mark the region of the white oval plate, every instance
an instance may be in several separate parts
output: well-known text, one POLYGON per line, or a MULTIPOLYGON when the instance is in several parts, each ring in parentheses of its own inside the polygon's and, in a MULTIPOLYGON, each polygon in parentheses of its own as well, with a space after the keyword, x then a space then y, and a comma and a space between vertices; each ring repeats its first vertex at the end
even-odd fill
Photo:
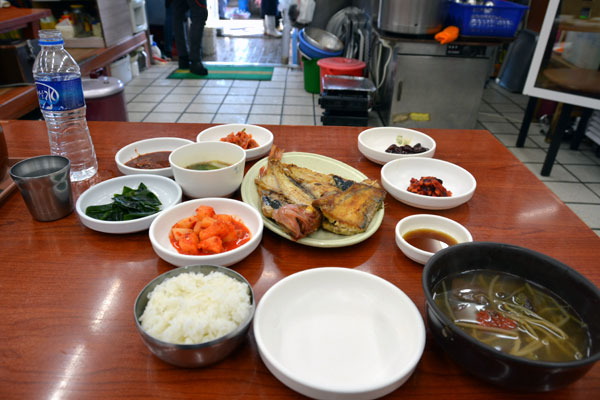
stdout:
POLYGON ((283 383, 294 390, 311 398, 330 399, 371 399, 381 397, 397 389, 411 376, 421 357, 425 346, 425 326, 418 308, 404 292, 391 283, 373 274, 353 269, 328 267, 305 270, 286 277, 268 289, 259 302, 254 317, 253 330, 260 356, 271 373, 283 383))
POLYGON ((93 230, 107 233, 122 234, 131 233, 141 231, 148 229, 154 219, 163 211, 181 202, 182 196, 182 191, 179 185, 171 179, 162 176, 154 175, 126 175, 120 177, 109 179, 93 186, 86 190, 78 199, 76 203, 76 210, 82 224, 93 230), (137 188, 142 181, 150 191, 157 195, 162 204, 160 212, 143 218, 127 221, 103 221, 89 217, 84 213, 87 207, 93 205, 111 204, 113 195, 122 193, 124 187, 127 186, 133 189, 137 188))
POLYGON ((411 206, 423 209, 438 210, 456 207, 470 200, 476 188, 476 180, 467 170, 449 162, 431 158, 413 158, 391 160, 381 168, 381 180, 384 188, 395 199, 411 206), (411 178, 419 179, 426 176, 432 176, 441 179, 445 188, 453 193, 451 197, 435 197, 417 194, 407 191, 411 178))
POLYGON ((247 161, 254 160, 264 156, 269 153, 273 143, 273 135, 271 131, 263 127, 249 124, 224 124, 205 129, 197 135, 197 142, 204 141, 217 141, 231 133, 236 133, 246 128, 246 133, 251 134, 253 139, 259 144, 259 147, 245 150, 247 161))
POLYGON ((379 127, 367 129, 361 132, 358 137, 358 149, 365 157, 371 161, 381 165, 393 160, 398 159, 414 157, 418 157, 433 158, 436 148, 436 143, 434 139, 424 133, 411 129, 396 127, 379 127), (419 143, 424 147, 428 148, 427 152, 412 154, 397 154, 384 152, 391 144, 397 144, 397 136, 402 136, 404 143, 413 146, 419 143))
POLYGON ((120 172, 126 175, 133 174, 149 174, 172 177, 173 173, 171 167, 152 169, 143 169, 128 167, 125 163, 143 154, 161 151, 172 151, 181 146, 194 142, 188 139, 173 137, 162 137, 160 138, 154 138, 137 141, 125 146, 118 151, 115 156, 115 161, 120 172))
MULTIPOLYGON (((343 178, 360 182, 368 177, 353 167, 334 159, 317 154, 298 152, 288 152, 283 154, 283 162, 291 163, 323 173, 338 175, 343 178)), ((349 236, 340 235, 321 229, 295 242, 308 246, 328 248, 349 246, 364 241, 375 233, 381 224, 384 216, 384 206, 376 213, 366 231, 361 233, 349 236)), ((256 208, 262 215, 261 204, 255 181, 261 168, 267 165, 268 158, 264 158, 254 164, 246 174, 242 182, 241 189, 242 200, 256 208)), ((273 232, 287 239, 294 241, 277 223, 263 215, 264 225, 273 232)))

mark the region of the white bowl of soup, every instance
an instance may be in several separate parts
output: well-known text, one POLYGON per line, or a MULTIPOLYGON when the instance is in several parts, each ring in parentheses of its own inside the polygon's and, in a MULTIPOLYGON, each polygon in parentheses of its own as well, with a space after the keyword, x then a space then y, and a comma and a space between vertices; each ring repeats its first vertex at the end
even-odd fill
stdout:
POLYGON ((489 242, 471 242, 454 245, 438 252, 425 265, 422 282, 425 296, 428 325, 431 334, 448 356, 470 373, 490 383, 516 391, 548 391, 565 386, 582 377, 600 358, 600 319, 597 314, 600 304, 600 290, 584 276, 557 260, 536 251, 508 244, 489 242))
POLYGON ((231 197, 242 183, 246 157, 245 151, 240 147, 234 144, 225 142, 198 142, 179 147, 170 154, 169 159, 175 181, 182 187, 184 195, 190 198, 223 197, 231 197))

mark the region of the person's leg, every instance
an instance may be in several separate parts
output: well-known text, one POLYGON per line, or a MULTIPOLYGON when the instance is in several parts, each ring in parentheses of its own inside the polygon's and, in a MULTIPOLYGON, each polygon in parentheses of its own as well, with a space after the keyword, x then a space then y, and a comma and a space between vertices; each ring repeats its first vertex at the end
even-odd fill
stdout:
POLYGON ((278 1, 276 0, 261 0, 261 13, 264 18, 264 34, 275 37, 281 37, 281 33, 276 29, 276 20, 278 1))
POLYGON ((190 47, 189 57, 190 63, 190 71, 195 74, 202 75, 207 75, 208 72, 202 64, 202 41, 204 28, 208 15, 206 4, 199 0, 187 0, 190 10, 191 23, 189 43, 190 47))
POLYGON ((163 30, 164 40, 164 52, 167 57, 172 58, 173 29, 173 6, 172 1, 165 1, 165 17, 163 30))
POLYGON ((218 0, 218 7, 219 19, 226 19, 226 9, 228 1, 229 0, 218 0))
POLYGON ((174 0, 173 5, 173 29, 178 56, 179 69, 189 69, 189 55, 187 47, 186 29, 186 12, 188 9, 188 5, 186 0, 174 0))

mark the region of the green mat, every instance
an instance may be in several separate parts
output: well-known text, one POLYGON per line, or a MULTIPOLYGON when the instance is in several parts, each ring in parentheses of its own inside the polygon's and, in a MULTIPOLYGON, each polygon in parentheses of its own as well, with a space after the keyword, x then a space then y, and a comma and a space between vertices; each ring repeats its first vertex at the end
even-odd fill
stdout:
POLYGON ((226 65, 209 65, 205 64, 205 67, 208 71, 208 75, 197 75, 192 73, 186 69, 178 69, 168 76, 168 79, 224 79, 247 80, 271 80, 274 68, 275 67, 261 66, 248 66, 226 65))

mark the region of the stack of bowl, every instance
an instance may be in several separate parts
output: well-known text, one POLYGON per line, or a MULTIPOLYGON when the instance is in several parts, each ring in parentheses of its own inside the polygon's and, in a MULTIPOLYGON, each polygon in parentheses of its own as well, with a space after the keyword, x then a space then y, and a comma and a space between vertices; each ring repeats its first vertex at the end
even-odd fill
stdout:
POLYGON ((299 48, 302 58, 304 76, 305 90, 310 93, 320 93, 321 86, 320 83, 320 69, 317 63, 318 59, 341 56, 344 46, 343 42, 339 38, 333 34, 324 30, 313 27, 306 27, 301 30, 299 34, 299 48))

